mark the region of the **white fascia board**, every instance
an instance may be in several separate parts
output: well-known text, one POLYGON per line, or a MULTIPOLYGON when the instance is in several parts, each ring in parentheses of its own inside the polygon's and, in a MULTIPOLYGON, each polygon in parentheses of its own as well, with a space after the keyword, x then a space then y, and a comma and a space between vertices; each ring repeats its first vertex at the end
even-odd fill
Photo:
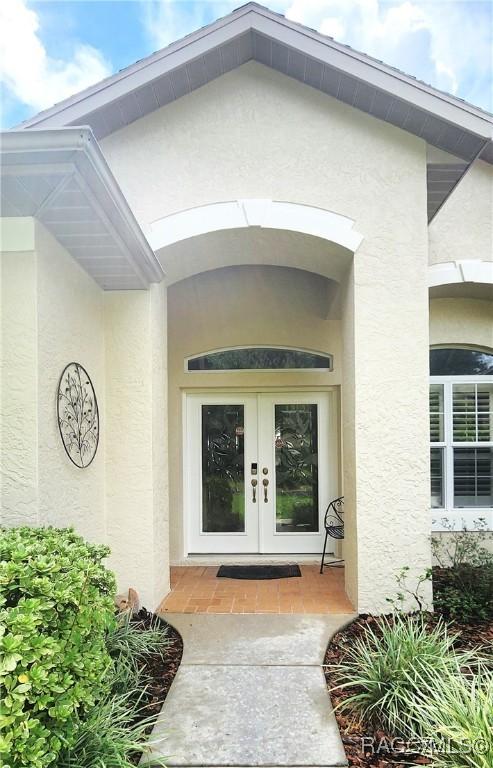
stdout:
POLYGON ((97 84, 24 122, 19 128, 27 129, 37 125, 58 126, 76 122, 99 108, 120 98, 170 71, 251 30, 283 43, 338 70, 367 83, 478 136, 486 140, 493 140, 493 116, 469 104, 424 84, 366 55, 353 50, 261 6, 249 3, 231 14, 194 33, 97 84))

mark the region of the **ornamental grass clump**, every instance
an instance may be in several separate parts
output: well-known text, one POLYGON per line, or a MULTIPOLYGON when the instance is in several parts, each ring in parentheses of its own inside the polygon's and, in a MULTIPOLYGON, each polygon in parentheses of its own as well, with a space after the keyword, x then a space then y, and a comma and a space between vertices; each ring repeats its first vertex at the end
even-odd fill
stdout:
POLYGON ((418 675, 417 688, 406 696, 406 705, 416 731, 425 735, 423 752, 432 758, 434 768, 493 768, 493 669, 480 661, 471 670, 466 670, 457 662, 442 671, 436 671, 425 677, 418 675))
POLYGON ((106 646, 114 665, 114 675, 112 690, 116 693, 126 693, 137 690, 143 690, 150 680, 145 671, 145 661, 152 656, 163 660, 169 645, 167 631, 157 618, 151 626, 145 626, 143 622, 133 619, 129 612, 123 612, 118 615, 116 623, 107 635, 106 646))
MULTIPOLYGON (((416 719, 409 709, 409 701, 423 681, 435 680, 457 666, 458 658, 453 651, 454 636, 448 633, 446 625, 440 620, 435 627, 429 627, 423 614, 411 615, 395 614, 391 619, 383 616, 374 629, 367 627, 363 636, 357 639, 347 651, 343 662, 330 669, 337 684, 333 690, 350 690, 349 694, 339 705, 339 710, 352 713, 376 728, 385 730, 392 735, 407 737, 415 733, 416 719)), ((460 657, 460 663, 467 664, 473 657, 473 653, 463 653, 460 657)))
POLYGON ((48 528, 40 529, 22 527, 13 529, 0 529, 0 682, 1 689, 0 754, 3 765, 13 768, 44 768, 57 764, 58 753, 74 742, 77 723, 107 694, 110 686, 112 661, 106 645, 106 633, 115 625, 114 604, 115 582, 112 573, 105 568, 103 561, 109 552, 108 548, 87 543, 72 530, 48 528))

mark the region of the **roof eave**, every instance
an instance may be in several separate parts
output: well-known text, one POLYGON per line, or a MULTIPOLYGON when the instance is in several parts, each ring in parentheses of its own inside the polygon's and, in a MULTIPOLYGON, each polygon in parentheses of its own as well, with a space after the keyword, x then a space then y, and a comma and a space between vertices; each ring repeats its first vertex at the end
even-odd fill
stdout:
POLYGON ((6 172, 9 166, 23 165, 26 157, 29 165, 35 166, 60 164, 61 169, 65 172, 68 156, 70 164, 83 179, 89 192, 97 201, 103 212, 115 213, 118 220, 117 237, 121 240, 128 262, 132 264, 136 272, 147 285, 152 282, 160 282, 164 277, 164 272, 132 212, 102 153, 90 127, 79 127, 47 128, 30 131, 8 131, 0 133, 0 148, 4 159, 3 168, 6 172))

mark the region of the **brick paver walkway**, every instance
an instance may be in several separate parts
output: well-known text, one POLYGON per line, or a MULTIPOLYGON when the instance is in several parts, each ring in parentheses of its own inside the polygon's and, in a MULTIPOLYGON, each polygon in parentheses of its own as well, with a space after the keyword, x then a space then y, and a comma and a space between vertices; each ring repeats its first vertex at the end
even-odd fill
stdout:
POLYGON ((312 614, 351 613, 354 609, 344 590, 344 568, 329 567, 320 575, 318 565, 299 565, 303 577, 268 580, 238 580, 215 577, 219 566, 188 566, 171 568, 171 586, 172 590, 159 607, 158 612, 191 613, 253 613, 312 614))

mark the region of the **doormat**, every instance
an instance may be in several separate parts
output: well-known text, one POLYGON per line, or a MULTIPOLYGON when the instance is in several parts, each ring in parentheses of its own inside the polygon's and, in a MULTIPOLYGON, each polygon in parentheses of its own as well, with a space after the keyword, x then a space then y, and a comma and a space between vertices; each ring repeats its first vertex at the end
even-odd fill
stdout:
POLYGON ((301 577, 301 571, 297 564, 289 565, 221 565, 216 575, 218 577, 249 580, 260 580, 284 578, 297 577, 301 577))

